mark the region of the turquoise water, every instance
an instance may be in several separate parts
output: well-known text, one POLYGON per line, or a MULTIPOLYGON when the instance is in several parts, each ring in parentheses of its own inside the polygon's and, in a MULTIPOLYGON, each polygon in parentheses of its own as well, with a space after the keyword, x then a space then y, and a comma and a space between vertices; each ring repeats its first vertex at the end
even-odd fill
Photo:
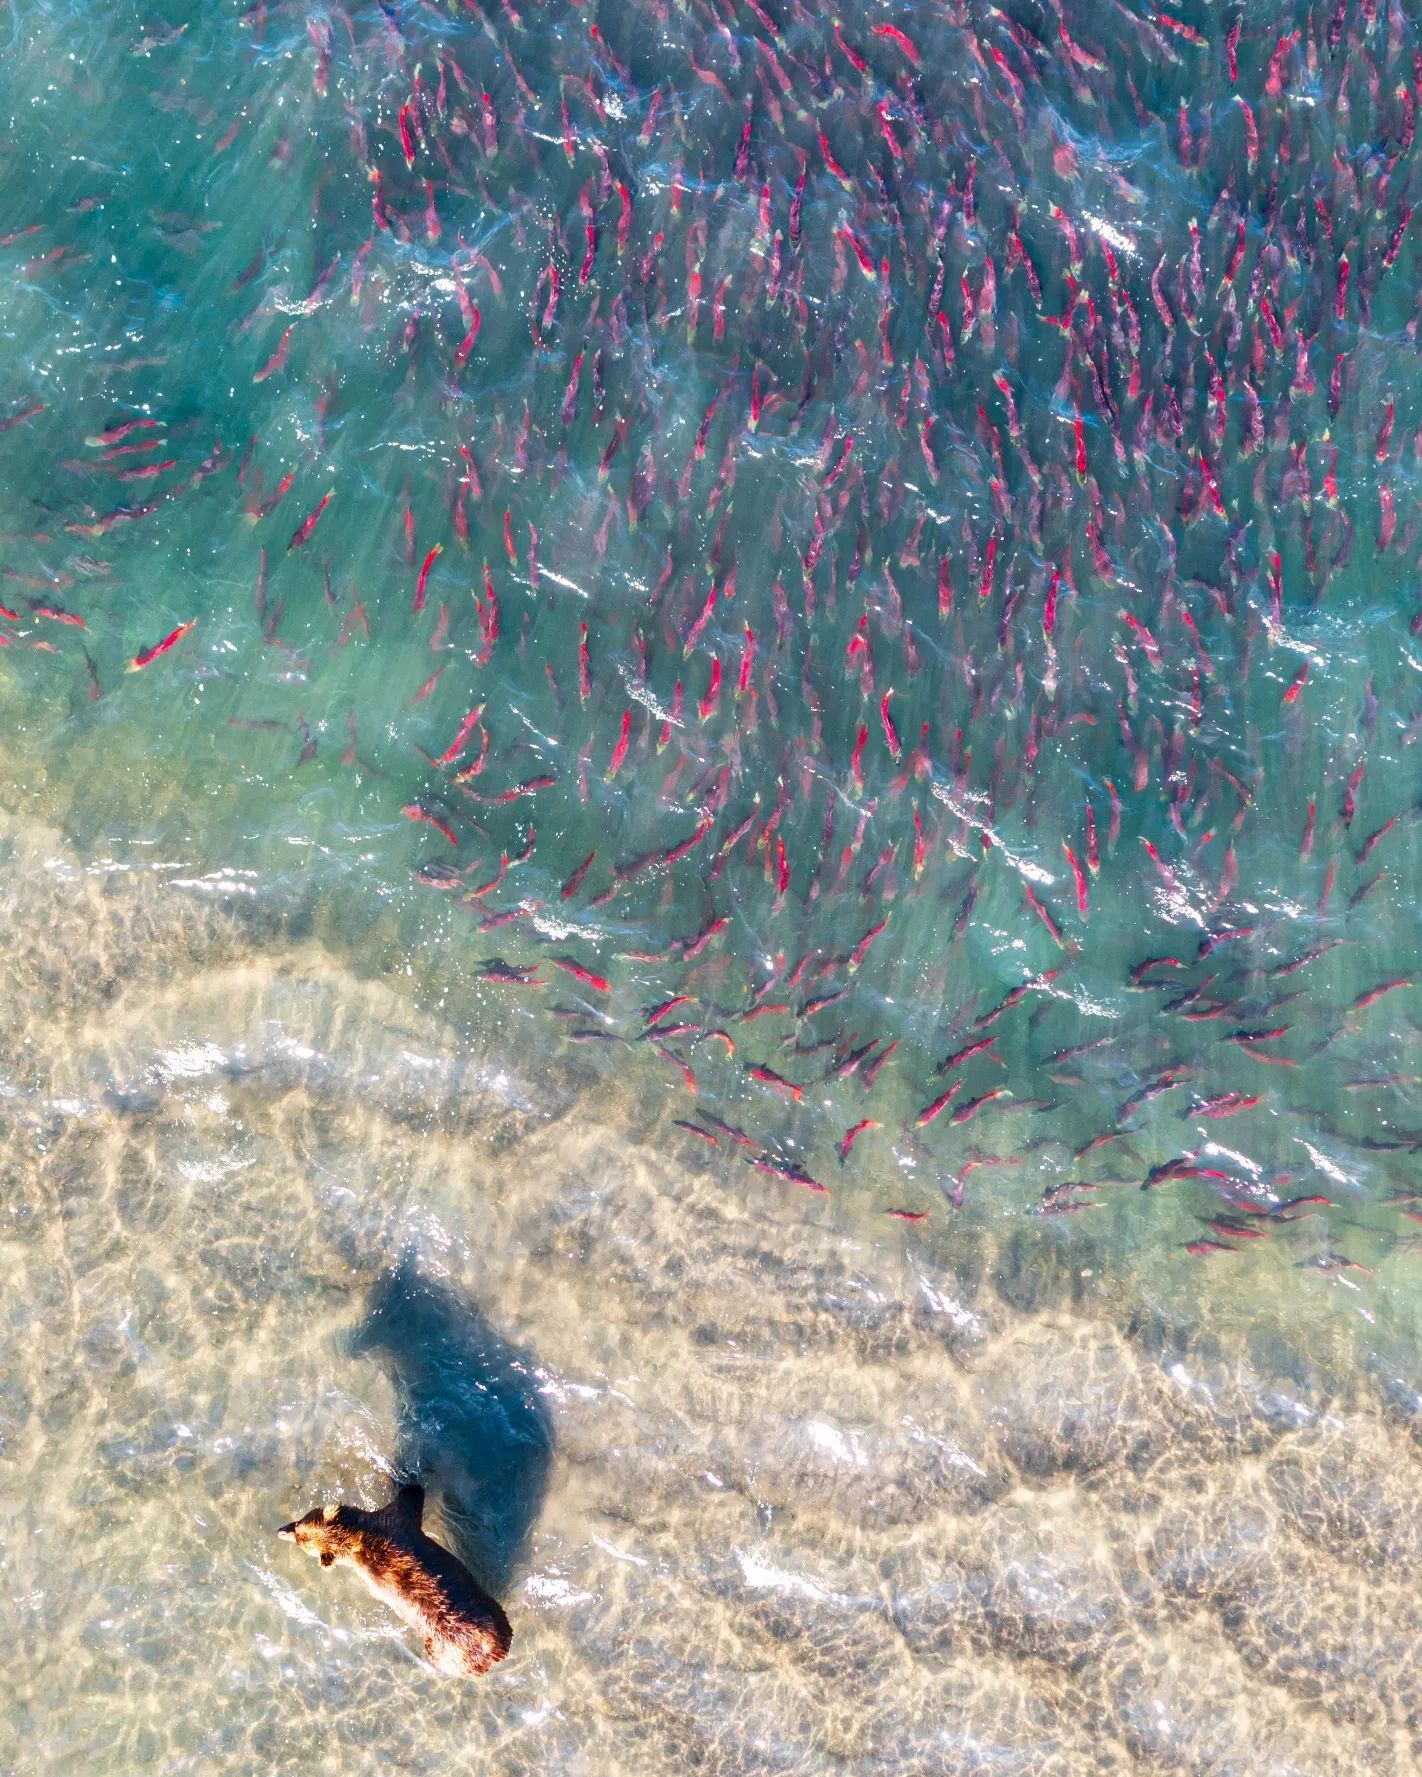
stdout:
POLYGON ((941 1550, 981 1512, 1039 1539, 1054 1507, 1025 1503, 1043 1472, 1087 1479, 1129 1626, 1076 1574, 1060 1591, 1101 1674, 1186 1659, 1196 1595, 1120 1545, 1123 1524, 1240 1477, 1267 1446, 1281 1515, 1247 1534, 1343 1607, 1351 1563, 1409 1573, 1410 1515, 1365 1501, 1310 1541, 1296 1473, 1336 1498, 1333 1433, 1405 1499, 1417 1352, 1417 687, 1416 24, 1402 7, 855 9, 835 17, 744 6, 12 7, 4 17, 0 207, 0 681, 15 1030, 6 1045, 17 1250, 6 1311, 45 1335, 13 1364, 12 1504, 65 1473, 64 1534, 95 1538, 124 1609, 90 1620, 83 1563, 61 1567, 25 1636, 16 1768, 313 1768, 326 1730, 356 1759, 441 1762, 460 1741, 450 1710, 501 1710, 487 1769, 611 1768, 666 1760, 629 1722, 716 1767, 972 1769, 974 1735, 1027 1768, 1285 1769, 1327 1727, 1329 1769, 1409 1755, 1411 1704, 1364 1705, 1313 1628, 1305 1684, 1250 1641, 1264 1592, 1215 1593, 1238 1741, 1164 1745, 1123 1700, 1070 1706, 996 1614, 935 1641, 921 1625, 1014 1570, 965 1579, 941 1550), (403 1718, 435 1694, 380 1615, 264 1546, 264 1524, 429 1469, 459 1537, 509 1596, 517 1659, 480 1704, 440 1701, 424 1740, 403 1718), (1096 1361, 1130 1374, 1145 1447, 1171 1452, 1149 1505, 1131 1449, 1040 1463, 1012 1429, 1015 1399, 1091 1387, 1096 1361), (912 1477, 943 1321, 999 1379, 990 1411, 945 1377, 958 1416, 982 1416, 982 1497, 912 1477), (815 1682, 741 1720, 732 1675, 777 1670, 785 1624, 724 1644, 751 1594, 815 1616, 815 1682), (1207 1437, 1179 1421, 1161 1378, 1200 1363, 1262 1406, 1247 1461, 1217 1389, 1207 1437), (780 1465, 832 1519, 804 1580, 755 1476, 780 1465), (961 1684, 962 1741, 893 1742, 921 1687, 961 1684), (227 1530, 152 1565, 154 1524, 207 1502, 227 1530), (231 1675, 222 1746, 202 1744, 208 1634, 231 1675), (688 1646, 708 1646, 706 1691, 656 1714, 688 1646), (169 1572, 191 1601, 178 1642, 147 1634, 169 1572), (392 1370, 360 1332, 388 1301, 403 1328, 392 1370), (857 1650, 860 1624, 897 1622, 910 1663, 857 1650), (706 1473, 753 1505, 739 1529, 687 1479, 706 1473), (264 1661, 301 1697, 299 1728, 252 1677, 264 1661), (847 1684, 865 1737, 813 1727, 847 1684), (659 1606, 636 1563, 680 1573, 688 1592, 659 1606), (856 1429, 801 1431, 842 1389, 856 1429), (918 1502, 886 1528, 872 1477, 918 1502), (965 1674, 982 1649, 1020 1709, 965 1674), (88 1377, 89 1409, 61 1411, 59 1375, 88 1377), (717 1439, 733 1371, 745 1412, 717 1439))

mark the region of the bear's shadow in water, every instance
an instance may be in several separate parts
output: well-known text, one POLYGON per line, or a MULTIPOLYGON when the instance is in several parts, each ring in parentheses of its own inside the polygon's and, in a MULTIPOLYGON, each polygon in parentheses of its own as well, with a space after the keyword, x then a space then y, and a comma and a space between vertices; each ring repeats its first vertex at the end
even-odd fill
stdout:
POLYGON ((546 1492, 553 1451, 552 1421, 540 1396, 532 1359, 503 1338, 470 1300, 444 1280, 429 1276, 412 1257, 375 1281, 363 1320, 351 1336, 351 1352, 375 1358, 389 1373, 398 1398, 398 1433, 392 1461, 396 1482, 418 1481, 439 1498, 453 1550, 485 1585, 501 1596, 506 1591, 546 1492))

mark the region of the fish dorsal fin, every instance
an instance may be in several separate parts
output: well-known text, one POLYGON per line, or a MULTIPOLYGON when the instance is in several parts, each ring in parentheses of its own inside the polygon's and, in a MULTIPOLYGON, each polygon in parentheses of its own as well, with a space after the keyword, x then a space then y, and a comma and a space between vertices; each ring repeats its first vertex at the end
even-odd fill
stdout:
POLYGON ((370 1515, 372 1527, 380 1533, 388 1535, 418 1531, 421 1527, 425 1495, 422 1487, 416 1484, 409 1484, 401 1487, 388 1505, 370 1515))

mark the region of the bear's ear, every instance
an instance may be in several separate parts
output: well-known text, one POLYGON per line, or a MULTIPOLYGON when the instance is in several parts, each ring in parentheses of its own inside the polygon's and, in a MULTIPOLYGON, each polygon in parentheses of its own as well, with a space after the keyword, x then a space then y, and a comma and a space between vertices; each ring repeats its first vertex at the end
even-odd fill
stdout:
POLYGON ((319 1557, 321 1565, 325 1568, 329 1568, 334 1562, 336 1558, 333 1552, 329 1550, 322 1550, 319 1557))
POLYGON ((327 1524, 334 1522, 340 1509, 338 1505, 327 1504, 323 1510, 323 1521, 327 1524))

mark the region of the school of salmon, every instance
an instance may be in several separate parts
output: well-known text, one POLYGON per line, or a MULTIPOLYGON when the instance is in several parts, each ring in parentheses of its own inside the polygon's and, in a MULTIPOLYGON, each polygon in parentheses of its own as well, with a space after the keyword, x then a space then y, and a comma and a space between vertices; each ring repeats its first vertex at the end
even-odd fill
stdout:
MULTIPOLYGON (((1415 1077, 1380 1055, 1373 1019, 1415 1003, 1410 940, 1379 952, 1363 992, 1335 993, 1330 961, 1387 898, 1405 923, 1420 803, 1382 799, 1368 764, 1422 734, 1419 567, 1422 430, 1394 368, 1416 356, 1419 22, 1398 0, 1292 0, 1268 10, 1049 0, 818 14, 797 0, 689 0, 683 5, 386 4, 315 11, 258 0, 241 18, 247 56, 298 58, 302 90, 261 150, 278 181, 300 129, 328 144, 310 202, 309 282, 273 281, 265 249, 228 286, 247 318, 215 342, 251 426, 144 399, 142 360, 85 436, 54 436, 42 389, 0 407, 0 450, 53 451, 46 506, 31 513, 28 566, 8 568, 0 644, 101 699, 131 696, 129 674, 216 674, 206 613, 173 611, 139 648, 120 644, 112 589, 179 507, 250 524, 251 606, 224 629, 241 650, 282 652, 298 688, 353 651, 420 636, 428 666, 378 711, 352 703, 333 746, 296 708, 281 715, 304 767, 320 753, 387 784, 418 885, 464 911, 479 973, 509 996, 535 995, 571 1040, 650 1051, 683 1099, 680 1128, 787 1186, 819 1195, 875 1147, 906 1176, 905 1221, 952 1212, 978 1170, 1043 1159, 1042 1217, 1089 1211, 1119 1187, 1191 1193, 1200 1258, 1237 1253, 1309 1221, 1308 1266, 1361 1270, 1338 1212, 1348 1156, 1399 1167, 1422 1146, 1415 1077), (373 492, 342 453, 343 371, 332 341, 355 318, 364 353, 424 435, 395 486, 373 492), (1353 706, 1332 697, 1330 612, 1356 606, 1359 558, 1368 558, 1375 670, 1353 706), (1263 784, 1294 825, 1296 856, 1265 893, 1255 804, 1263 784), (1326 1051, 1362 1108, 1346 1126, 1310 1106, 1305 1064, 1326 1051), (1092 928, 1103 876, 1136 895, 1136 938, 1092 928), (1287 1115, 1307 1158, 1281 1167, 1266 1132, 1287 1115), (989 933, 1000 985, 972 984, 989 933), (638 575, 600 576, 612 539, 638 575), (399 711, 399 770, 377 751, 399 711)), ((70 276, 101 206, 78 203, 0 236, 7 276, 38 283, 70 276)), ((256 122, 176 108, 160 127, 200 135, 218 167, 256 122)), ((1422 1195, 1393 1184, 1396 1211, 1422 1222, 1422 1195)))

